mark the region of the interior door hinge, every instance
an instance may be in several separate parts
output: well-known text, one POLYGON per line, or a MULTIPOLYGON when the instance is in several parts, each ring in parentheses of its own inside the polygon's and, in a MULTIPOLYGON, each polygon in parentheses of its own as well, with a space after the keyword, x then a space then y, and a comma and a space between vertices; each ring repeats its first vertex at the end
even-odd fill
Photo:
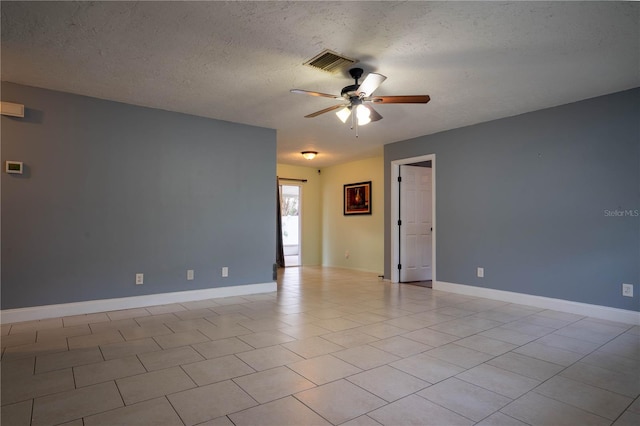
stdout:
POLYGON ((399 175, 397 181, 400 182, 402 182, 402 179, 399 175))
POLYGON ((398 264, 398 270, 401 270, 402 268, 401 264, 398 264))
POLYGON ((400 226, 402 225, 402 221, 400 220, 399 219, 397 223, 399 227, 400 226))

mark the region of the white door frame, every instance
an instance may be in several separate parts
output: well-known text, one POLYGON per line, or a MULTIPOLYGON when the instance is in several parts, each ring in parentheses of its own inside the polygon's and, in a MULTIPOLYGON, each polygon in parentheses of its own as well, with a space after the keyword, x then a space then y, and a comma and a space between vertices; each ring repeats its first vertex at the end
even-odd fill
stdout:
MULTIPOLYGON (((303 237, 302 233, 303 225, 302 227, 303 216, 302 205, 303 189, 303 185, 300 183, 279 183, 280 186, 295 186, 299 188, 298 213, 299 218, 298 223, 298 259, 299 257, 298 265, 294 266, 303 266, 302 261, 302 241, 303 237)), ((285 263, 285 267, 287 266, 285 263)))
POLYGON ((431 161, 432 165, 432 224, 433 228, 432 237, 432 282, 436 282, 436 235, 437 231, 436 222, 436 154, 429 154, 421 156, 391 161, 391 189, 390 193, 391 211, 390 219, 391 230, 390 234, 391 242, 391 250, 390 281, 393 283, 399 283, 399 271, 397 266, 400 262, 399 231, 397 223, 399 219, 399 198, 398 181, 400 165, 411 164, 426 161, 431 161))

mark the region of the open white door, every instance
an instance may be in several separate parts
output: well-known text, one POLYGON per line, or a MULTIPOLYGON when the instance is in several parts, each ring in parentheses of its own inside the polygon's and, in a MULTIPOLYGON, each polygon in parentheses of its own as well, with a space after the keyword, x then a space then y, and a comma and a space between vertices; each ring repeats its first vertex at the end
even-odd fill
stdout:
POLYGON ((432 279, 432 175, 432 169, 428 167, 423 167, 400 165, 400 174, 401 180, 399 185, 400 197, 400 208, 399 237, 400 257, 399 274, 400 282, 426 281, 432 279))

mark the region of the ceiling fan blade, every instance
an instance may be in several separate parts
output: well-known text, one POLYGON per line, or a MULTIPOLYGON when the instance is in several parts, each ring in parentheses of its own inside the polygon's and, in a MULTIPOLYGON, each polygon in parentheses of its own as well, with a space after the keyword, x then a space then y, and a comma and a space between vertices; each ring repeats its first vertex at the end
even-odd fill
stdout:
POLYGON ((335 105, 313 113, 306 115, 305 118, 312 118, 325 113, 328 112, 344 107, 346 105, 340 104, 339 105, 335 105))
POLYGON ((375 73, 369 73, 365 79, 359 87, 356 92, 360 96, 370 96, 380 85, 387 77, 383 75, 375 73))
POLYGON ((404 96, 378 96, 372 97, 368 99, 374 103, 386 104, 395 103, 429 103, 430 99, 429 95, 408 95, 404 96))
POLYGON ((322 97, 332 98, 336 99, 340 98, 339 96, 335 95, 327 94, 313 91, 309 91, 300 89, 291 89, 290 92, 292 93, 301 94, 305 94, 313 96, 322 97))
POLYGON ((369 105, 365 105, 370 111, 370 119, 372 122, 377 121, 378 121, 383 118, 374 108, 369 105))

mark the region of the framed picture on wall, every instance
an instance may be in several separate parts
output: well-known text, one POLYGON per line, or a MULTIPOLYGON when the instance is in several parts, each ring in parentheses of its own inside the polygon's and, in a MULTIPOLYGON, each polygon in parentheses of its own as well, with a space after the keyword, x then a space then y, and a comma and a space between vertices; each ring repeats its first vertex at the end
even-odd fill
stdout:
POLYGON ((370 215, 372 211, 371 208, 371 181, 366 182, 362 182, 344 185, 344 215, 370 215))

